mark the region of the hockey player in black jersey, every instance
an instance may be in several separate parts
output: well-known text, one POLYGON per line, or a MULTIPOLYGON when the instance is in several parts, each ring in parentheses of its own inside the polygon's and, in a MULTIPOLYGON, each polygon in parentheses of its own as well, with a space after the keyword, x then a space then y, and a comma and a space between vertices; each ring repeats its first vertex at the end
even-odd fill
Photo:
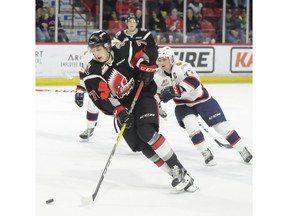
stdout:
POLYGON ((136 42, 130 40, 121 42, 112 47, 110 36, 104 31, 98 31, 89 37, 88 45, 95 58, 90 61, 87 67, 86 75, 83 79, 89 96, 95 105, 104 113, 110 115, 114 115, 117 120, 119 127, 125 123, 128 126, 123 135, 125 140, 129 146, 134 152, 140 151, 150 160, 173 177, 172 185, 177 191, 190 190, 195 191, 197 188, 194 184, 193 179, 179 161, 175 153, 169 145, 164 136, 159 133, 159 123, 157 102, 154 97, 157 87, 153 79, 153 74, 157 66, 146 61, 142 58, 143 54, 142 50, 132 49, 137 46, 136 42), (141 80, 145 83, 143 89, 130 116, 128 112, 141 80))
MULTIPOLYGON (((120 41, 132 41, 136 43, 137 44, 133 48, 136 52, 142 50, 143 50, 144 54, 144 59, 150 63, 156 64, 156 62, 158 55, 158 51, 157 46, 153 37, 150 31, 139 27, 137 27, 139 22, 138 18, 133 14, 130 14, 126 19, 125 21, 128 29, 122 30, 116 33, 115 38, 119 40, 120 41)), ((158 105, 159 109, 159 114, 162 118, 166 118, 167 116, 166 112, 162 109, 161 105, 161 101, 160 100, 158 105)))
POLYGON ((116 33, 115 38, 122 42, 128 41, 132 41, 136 43, 138 45, 132 48, 137 52, 140 50, 143 50, 145 60, 156 64, 156 61, 158 56, 158 52, 157 47, 155 43, 155 41, 150 31, 145 29, 139 28, 137 26, 139 22, 138 18, 134 15, 132 14, 127 17, 125 21, 127 26, 127 29, 120 31, 116 33))
MULTIPOLYGON (((152 64, 156 64, 158 53, 157 47, 151 32, 145 29, 137 28, 137 25, 139 22, 138 18, 132 14, 127 17, 125 21, 127 25, 127 29, 118 32, 115 37, 119 42, 126 41, 130 40, 135 42, 136 46, 132 47, 136 52, 142 50, 144 51, 144 56, 146 61, 148 61, 152 64)), ((86 122, 87 128, 80 135, 81 141, 89 141, 89 139, 93 134, 95 126, 96 128, 99 112, 98 108, 89 100, 88 105, 87 103, 86 122)), ((80 68, 79 73, 80 83, 77 85, 75 95, 75 102, 79 107, 83 107, 84 95, 86 89, 85 85, 83 81, 84 71, 88 62, 94 57, 91 53, 85 51, 82 64, 85 66, 80 68)), ((166 112, 162 109, 160 100, 158 105, 159 109, 159 114, 162 118, 166 118, 167 116, 166 112)))

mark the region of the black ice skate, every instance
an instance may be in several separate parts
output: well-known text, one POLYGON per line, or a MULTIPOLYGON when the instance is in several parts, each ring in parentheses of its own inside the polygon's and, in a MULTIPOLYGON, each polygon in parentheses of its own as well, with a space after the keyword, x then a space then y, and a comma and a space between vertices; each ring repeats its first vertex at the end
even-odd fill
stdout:
POLYGON ((171 185, 179 192, 189 191, 192 192, 196 191, 198 188, 197 186, 193 185, 194 181, 194 180, 187 172, 185 168, 180 168, 176 165, 175 165, 172 170, 172 174, 173 178, 171 185))
POLYGON ((167 114, 160 106, 159 110, 159 114, 162 118, 166 118, 167 116, 167 114))
POLYGON ((85 139, 89 139, 89 136, 90 138, 93 134, 94 130, 94 128, 87 128, 84 132, 80 134, 80 138, 85 139))
POLYGON ((214 162, 214 157, 211 151, 209 151, 211 150, 207 148, 207 149, 200 153, 203 155, 203 156, 205 160, 205 164, 209 166, 215 166, 216 164, 215 160, 214 162))
POLYGON ((244 162, 248 163, 252 163, 252 158, 253 158, 252 154, 248 151, 246 147, 241 151, 243 152, 239 152, 244 161, 244 162))

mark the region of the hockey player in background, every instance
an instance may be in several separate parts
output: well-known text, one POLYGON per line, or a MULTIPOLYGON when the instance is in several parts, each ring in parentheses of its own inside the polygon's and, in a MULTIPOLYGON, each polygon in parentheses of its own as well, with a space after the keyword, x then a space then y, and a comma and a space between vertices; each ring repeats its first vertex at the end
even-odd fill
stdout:
MULTIPOLYGON (((119 40, 120 41, 124 41, 124 42, 128 40, 134 41, 140 45, 142 46, 135 47, 137 48, 136 52, 142 49, 144 53, 144 59, 149 62, 156 62, 158 54, 158 49, 154 39, 150 31, 147 30, 139 27, 137 27, 139 22, 138 18, 133 14, 128 15, 128 16, 125 21, 128 29, 122 30, 116 33, 115 38, 119 40)), ((159 115, 163 118, 167 117, 167 113, 162 109, 160 101, 156 98, 159 103, 159 115)))
POLYGON ((207 145, 200 127, 197 117, 199 115, 205 121, 208 126, 212 127, 230 143, 240 154, 243 159, 246 163, 252 163, 252 155, 245 146, 242 140, 234 128, 228 123, 222 110, 218 103, 210 94, 204 86, 196 72, 189 63, 176 59, 173 50, 168 46, 158 49, 158 56, 157 63, 161 70, 157 72, 159 77, 162 77, 162 82, 158 83, 158 90, 160 93, 161 100, 165 103, 173 98, 176 105, 175 110, 175 114, 178 122, 181 127, 185 128, 190 138, 197 150, 199 150, 205 159, 205 163, 208 165, 215 165, 214 157, 207 145))
POLYGON ((197 188, 194 184, 194 180, 180 162, 175 153, 164 136, 159 133, 159 127, 158 108, 157 103, 154 97, 157 87, 153 79, 153 74, 158 66, 143 60, 143 51, 137 51, 140 44, 132 40, 125 41, 112 47, 110 36, 104 31, 100 31, 92 34, 89 38, 88 45, 95 58, 90 61, 87 67, 86 75, 83 79, 88 93, 94 104, 107 115, 112 115, 116 118, 119 128, 126 122, 127 128, 123 134, 125 140, 134 153, 140 151, 160 168, 173 177, 171 185, 178 191, 193 190, 194 192, 197 188), (137 102, 131 114, 128 113, 133 100, 141 81, 145 83, 137 102))

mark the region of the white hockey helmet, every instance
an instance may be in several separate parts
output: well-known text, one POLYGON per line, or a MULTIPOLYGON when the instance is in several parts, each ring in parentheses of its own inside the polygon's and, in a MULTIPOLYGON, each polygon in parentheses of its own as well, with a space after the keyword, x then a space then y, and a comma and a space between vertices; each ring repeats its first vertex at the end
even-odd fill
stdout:
POLYGON ((173 51, 170 47, 166 46, 165 47, 159 48, 158 51, 158 59, 161 58, 169 58, 171 64, 173 64, 175 60, 175 55, 173 51))

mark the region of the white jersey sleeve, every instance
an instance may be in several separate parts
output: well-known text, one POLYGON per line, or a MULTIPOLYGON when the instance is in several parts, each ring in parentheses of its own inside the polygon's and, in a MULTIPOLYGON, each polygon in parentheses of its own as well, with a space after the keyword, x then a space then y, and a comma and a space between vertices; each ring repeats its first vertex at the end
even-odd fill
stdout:
POLYGON ((211 97, 210 96, 207 90, 203 86, 199 76, 193 68, 189 63, 178 60, 174 64, 171 72, 172 80, 172 85, 178 85, 182 87, 183 91, 180 97, 178 97, 174 98, 177 105, 178 104, 185 104, 191 106, 205 101, 209 99, 211 97))
POLYGON ((86 89, 85 84, 83 79, 86 75, 85 74, 85 70, 87 70, 88 63, 94 58, 93 54, 88 50, 85 50, 81 56, 81 60, 79 70, 79 72, 80 86, 86 89))

